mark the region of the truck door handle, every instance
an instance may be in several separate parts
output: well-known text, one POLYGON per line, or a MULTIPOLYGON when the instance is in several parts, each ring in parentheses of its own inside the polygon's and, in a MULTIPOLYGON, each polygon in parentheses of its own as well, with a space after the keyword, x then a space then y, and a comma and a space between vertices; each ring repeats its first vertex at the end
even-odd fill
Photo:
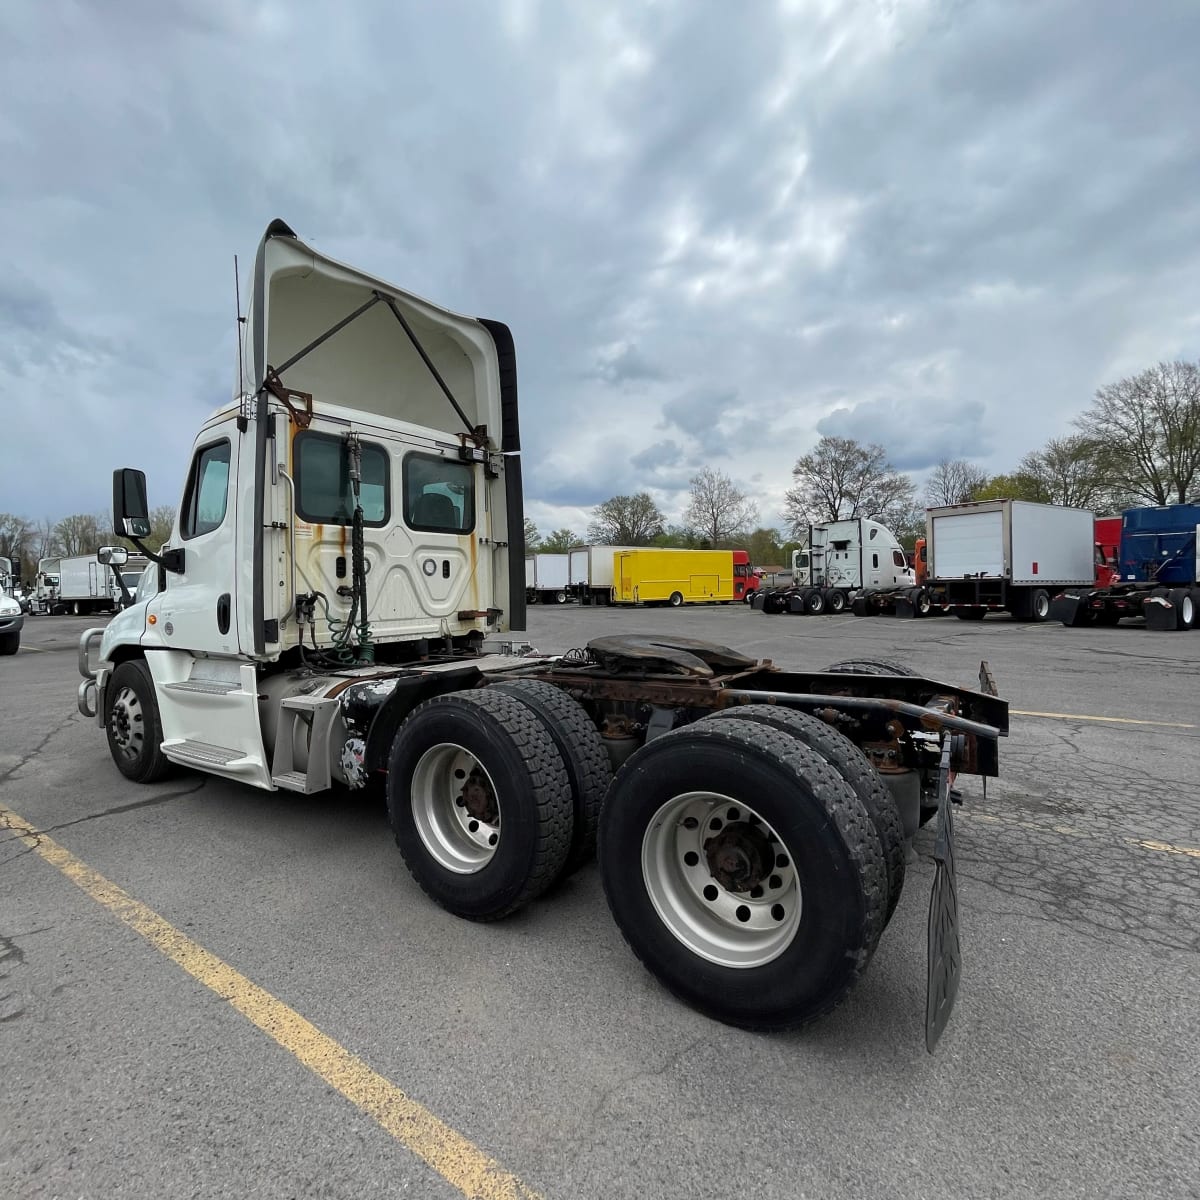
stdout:
POLYGON ((228 633, 230 625, 231 598, 229 593, 225 593, 218 598, 216 604, 216 615, 219 632, 224 635, 228 633))

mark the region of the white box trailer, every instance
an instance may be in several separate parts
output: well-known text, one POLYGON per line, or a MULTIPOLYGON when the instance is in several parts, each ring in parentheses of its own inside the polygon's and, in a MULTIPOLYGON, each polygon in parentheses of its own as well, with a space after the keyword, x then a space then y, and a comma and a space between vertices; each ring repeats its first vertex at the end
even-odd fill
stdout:
POLYGON ((569 596, 569 555, 565 553, 537 553, 526 557, 525 564, 526 586, 526 598, 529 603, 566 603, 569 596))
POLYGON ((611 604, 616 580, 615 569, 616 556, 623 552, 639 549, 639 547, 620 545, 590 545, 570 551, 570 587, 583 604, 611 604))
POLYGON ((111 610, 116 607, 115 598, 119 593, 110 568, 102 563, 93 555, 66 557, 59 559, 59 584, 56 610, 78 615, 111 610))
POLYGON ((1019 620, 1047 620, 1051 594, 1060 587, 1092 584, 1094 577, 1094 515, 1090 511, 1054 505, 1001 499, 927 509, 928 587, 934 602, 949 606, 961 619, 982 619, 989 611, 1006 610, 1019 620))

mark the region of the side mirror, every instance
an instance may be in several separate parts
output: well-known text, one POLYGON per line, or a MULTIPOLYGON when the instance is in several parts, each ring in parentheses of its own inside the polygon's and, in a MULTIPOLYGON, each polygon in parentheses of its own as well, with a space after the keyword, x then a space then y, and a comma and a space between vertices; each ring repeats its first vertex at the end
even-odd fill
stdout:
POLYGON ((113 481, 113 520, 116 531, 132 538, 147 538, 151 532, 147 496, 145 472, 130 468, 114 470, 113 481))
POLYGON ((106 565, 122 565, 128 561, 128 551, 124 547, 106 546, 98 549, 97 558, 100 563, 106 565))

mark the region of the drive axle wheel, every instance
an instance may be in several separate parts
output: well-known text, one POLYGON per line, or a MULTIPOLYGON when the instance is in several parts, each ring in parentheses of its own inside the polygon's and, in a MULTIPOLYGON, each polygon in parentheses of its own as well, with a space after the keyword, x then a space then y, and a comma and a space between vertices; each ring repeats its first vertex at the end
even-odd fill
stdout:
POLYGON ((130 780, 141 783, 151 783, 162 779, 170 772, 171 764, 161 751, 162 731, 152 678, 145 663, 139 659, 120 664, 114 669, 105 689, 105 726, 110 753, 119 770, 130 780))
POLYGON ((804 598, 804 606, 805 612, 811 615, 820 615, 824 613, 826 608, 826 598, 821 589, 813 588, 806 592, 804 598))
POLYGON ((882 927, 887 895, 887 878, 878 836, 855 792, 825 760, 791 736, 755 722, 729 718, 700 722, 654 739, 631 757, 616 777, 600 818, 599 859, 607 900, 620 929, 638 958, 677 996, 716 1019, 756 1030, 800 1026, 833 1009, 865 969, 882 927))
POLYGON ((846 593, 838 589, 829 589, 826 593, 826 602, 828 611, 833 614, 841 613, 847 608, 847 600, 846 593))
POLYGON ((514 697, 488 690, 441 695, 419 706, 401 726, 390 751, 387 787, 389 815, 398 845, 412 875, 425 892, 450 912, 474 920, 496 920, 541 894, 560 873, 569 849, 572 825, 571 792, 561 756, 536 713, 514 697))

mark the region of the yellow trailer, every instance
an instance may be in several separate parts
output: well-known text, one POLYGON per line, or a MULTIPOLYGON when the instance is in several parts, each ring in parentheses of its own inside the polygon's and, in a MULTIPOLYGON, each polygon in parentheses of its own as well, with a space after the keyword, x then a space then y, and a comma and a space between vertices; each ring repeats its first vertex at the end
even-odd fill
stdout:
POLYGON ((720 551, 643 548, 615 553, 613 600, 619 604, 667 604, 677 606, 687 603, 728 602, 734 599, 733 551, 720 551))

